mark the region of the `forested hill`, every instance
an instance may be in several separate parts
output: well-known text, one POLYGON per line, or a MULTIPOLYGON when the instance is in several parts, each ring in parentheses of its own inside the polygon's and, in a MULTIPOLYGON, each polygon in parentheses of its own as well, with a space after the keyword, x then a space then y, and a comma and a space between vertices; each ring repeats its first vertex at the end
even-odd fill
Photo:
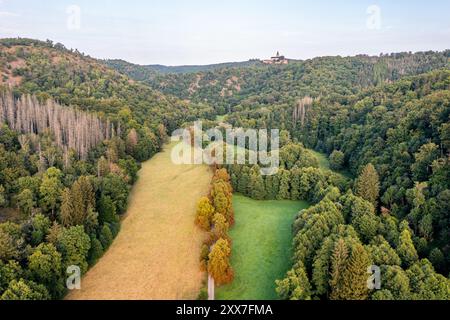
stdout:
POLYGON ((108 66, 122 73, 126 74, 135 80, 144 81, 157 76, 159 74, 181 74, 201 72, 212 71, 224 68, 233 68, 253 66, 262 63, 258 60, 252 60, 241 62, 234 62, 205 65, 194 65, 176 66, 154 65, 141 65, 133 64, 123 60, 117 59, 113 59, 111 60, 105 60, 104 63, 108 66))
POLYGON ((416 53, 401 53, 372 57, 363 55, 352 57, 325 57, 302 61, 292 61, 289 65, 281 66, 269 66, 258 63, 247 66, 230 68, 221 68, 216 70, 179 74, 165 74, 152 72, 147 75, 144 70, 134 66, 130 69, 114 65, 110 65, 138 80, 143 80, 152 87, 165 93, 196 102, 206 102, 215 107, 218 113, 224 113, 249 109, 255 109, 276 104, 295 104, 298 99, 308 95, 315 98, 332 94, 348 95, 356 93, 363 88, 387 82, 393 82, 405 76, 419 74, 448 66, 450 51, 440 52, 430 52, 416 53))
POLYGON ((63 45, 26 39, 1 39, 0 44, 0 300, 34 300, 62 298, 66 294, 65 283, 67 267, 77 265, 83 274, 96 263, 111 244, 120 227, 120 215, 126 211, 130 189, 136 180, 140 162, 147 160, 160 151, 170 131, 193 119, 213 117, 212 109, 204 105, 195 105, 161 93, 143 84, 138 83, 97 61, 76 51, 66 49, 63 45))
POLYGON ((129 112, 135 120, 142 124, 146 123, 149 127, 155 127, 162 123, 169 129, 173 129, 179 124, 201 117, 208 117, 211 110, 204 106, 193 105, 151 89, 130 79, 107 67, 102 63, 79 52, 67 49, 61 44, 54 44, 50 41, 44 42, 27 39, 1 39, 0 44, 0 87, 13 86, 16 96, 26 93, 35 94, 39 99, 44 100, 50 97, 62 104, 76 107, 84 110, 104 113, 112 117, 129 112))

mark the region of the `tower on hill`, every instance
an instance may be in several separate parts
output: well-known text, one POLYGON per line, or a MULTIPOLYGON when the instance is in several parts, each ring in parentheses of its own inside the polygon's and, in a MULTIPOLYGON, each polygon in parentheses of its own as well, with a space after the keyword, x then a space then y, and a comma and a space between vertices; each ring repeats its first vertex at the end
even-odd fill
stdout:
POLYGON ((263 63, 266 64, 287 64, 289 63, 288 59, 284 58, 286 57, 282 55, 280 55, 279 51, 277 51, 276 56, 272 57, 268 60, 263 60, 263 63))

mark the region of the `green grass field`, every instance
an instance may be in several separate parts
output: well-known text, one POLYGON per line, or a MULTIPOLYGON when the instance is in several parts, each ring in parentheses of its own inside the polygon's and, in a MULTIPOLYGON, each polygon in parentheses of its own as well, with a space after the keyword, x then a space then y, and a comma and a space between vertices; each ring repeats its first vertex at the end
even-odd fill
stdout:
POLYGON ((232 229, 230 233, 233 243, 231 263, 235 271, 235 279, 232 284, 218 288, 216 292, 216 299, 223 300, 241 299, 246 300, 262 300, 277 299, 275 288, 275 280, 282 279, 290 267, 292 252, 292 239, 291 226, 295 216, 299 211, 308 207, 308 203, 300 201, 257 201, 235 194, 233 202, 236 218, 236 224, 232 229))

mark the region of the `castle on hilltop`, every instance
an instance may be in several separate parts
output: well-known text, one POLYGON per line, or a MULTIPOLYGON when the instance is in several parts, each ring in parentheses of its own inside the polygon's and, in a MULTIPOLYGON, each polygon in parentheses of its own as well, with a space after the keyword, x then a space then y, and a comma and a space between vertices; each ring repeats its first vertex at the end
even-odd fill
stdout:
POLYGON ((288 59, 285 58, 285 56, 279 54, 281 53, 277 52, 276 55, 277 56, 272 57, 268 60, 263 60, 263 63, 266 64, 275 64, 279 65, 283 64, 284 65, 289 63, 288 59))

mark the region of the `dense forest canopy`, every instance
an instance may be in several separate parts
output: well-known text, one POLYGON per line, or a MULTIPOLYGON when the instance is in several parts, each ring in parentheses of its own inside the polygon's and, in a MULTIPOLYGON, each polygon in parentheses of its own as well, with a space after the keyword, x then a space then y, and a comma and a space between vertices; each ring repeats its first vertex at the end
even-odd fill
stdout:
POLYGON ((419 74, 448 66, 449 51, 441 52, 431 52, 399 53, 373 57, 364 55, 353 57, 325 57, 302 61, 291 61, 288 65, 282 66, 264 65, 260 62, 254 62, 245 66, 224 67, 214 70, 179 74, 175 73, 163 74, 155 72, 138 74, 137 71, 146 70, 134 65, 115 63, 109 65, 137 80, 143 81, 161 92, 174 95, 182 99, 188 100, 199 103, 207 103, 214 107, 217 113, 223 114, 271 108, 275 105, 290 107, 306 95, 315 98, 332 95, 349 95, 357 93, 360 89, 379 84, 398 80, 403 76, 419 74))

